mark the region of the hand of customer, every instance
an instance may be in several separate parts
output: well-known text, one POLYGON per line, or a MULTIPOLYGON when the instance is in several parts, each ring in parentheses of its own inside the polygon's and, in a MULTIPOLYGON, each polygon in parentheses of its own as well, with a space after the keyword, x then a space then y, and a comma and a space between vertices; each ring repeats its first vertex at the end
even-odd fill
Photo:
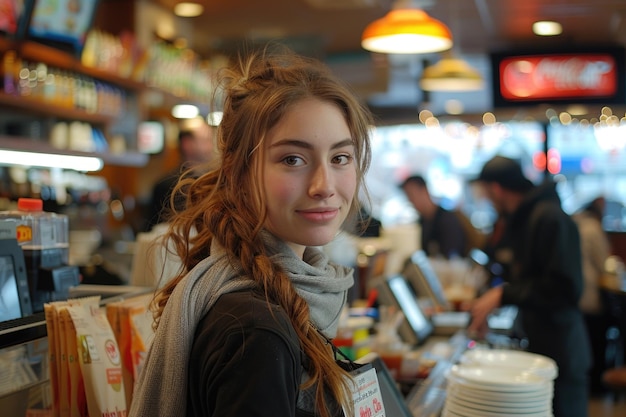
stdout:
POLYGON ((486 292, 480 297, 474 301, 470 309, 471 317, 471 321, 468 327, 468 333, 476 335, 481 338, 485 336, 488 330, 487 319, 488 315, 495 309, 500 306, 502 293, 502 285, 491 289, 486 292))

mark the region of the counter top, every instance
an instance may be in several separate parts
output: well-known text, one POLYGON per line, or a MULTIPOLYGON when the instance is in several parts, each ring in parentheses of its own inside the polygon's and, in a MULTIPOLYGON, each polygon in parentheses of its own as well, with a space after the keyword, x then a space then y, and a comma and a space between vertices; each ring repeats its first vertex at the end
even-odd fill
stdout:
MULTIPOLYGON (((47 336, 46 322, 44 313, 41 312, 21 318, 0 322, 0 349, 18 345, 31 341, 42 338, 47 336)), ((152 287, 128 286, 86 285, 81 285, 74 287, 70 290, 70 297, 75 298, 96 295, 101 295, 101 305, 154 291, 152 287)))

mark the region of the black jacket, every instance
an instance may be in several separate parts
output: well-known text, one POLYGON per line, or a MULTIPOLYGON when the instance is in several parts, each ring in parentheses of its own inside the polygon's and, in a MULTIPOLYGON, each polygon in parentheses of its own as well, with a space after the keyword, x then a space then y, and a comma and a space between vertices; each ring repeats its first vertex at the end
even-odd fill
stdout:
POLYGON ((433 257, 442 256, 446 258, 462 257, 466 255, 466 238, 464 228, 456 214, 439 206, 433 219, 426 219, 421 215, 419 221, 421 229, 421 247, 429 257, 433 257))
POLYGON ((188 417, 246 416, 269 417, 282 416, 311 417, 315 416, 314 392, 299 390, 307 360, 301 352, 299 340, 284 310, 275 304, 270 305, 259 291, 250 290, 225 294, 219 298, 207 315, 198 325, 189 362, 189 384, 188 417))
MULTIPOLYGON (((554 183, 546 182, 530 191, 516 211, 508 218, 507 231, 513 255, 509 276, 503 290, 502 304, 512 304, 518 306, 521 327, 529 342, 528 350, 550 357, 556 361, 559 369, 559 376, 555 385, 555 415, 586 415, 586 410, 578 410, 584 414, 558 412, 569 404, 574 404, 576 399, 568 398, 559 391, 560 384, 571 383, 584 386, 587 372, 590 365, 590 351, 584 321, 578 306, 583 286, 579 232, 575 223, 563 210, 554 183), (559 406, 556 401, 563 401, 559 406)), ((587 396, 585 390, 580 395, 587 396)))

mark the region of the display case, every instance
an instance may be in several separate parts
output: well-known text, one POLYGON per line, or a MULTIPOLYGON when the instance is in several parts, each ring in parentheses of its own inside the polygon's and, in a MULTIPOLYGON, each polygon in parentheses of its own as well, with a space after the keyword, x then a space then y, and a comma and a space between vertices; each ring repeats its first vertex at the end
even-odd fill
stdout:
POLYGON ((51 396, 47 354, 47 337, 32 340, 28 342, 6 347, 0 350, 0 362, 2 366, 0 381, 0 407, 4 415, 18 417, 26 416, 27 410, 41 410, 49 408, 52 400, 51 396))
MULTIPOLYGON (((48 340, 44 313, 38 313, 24 317, 0 322, 0 409, 3 415, 14 417, 25 417, 30 409, 33 415, 41 410, 51 409, 52 399, 50 380, 48 350, 48 340)), ((71 298, 92 296, 97 295, 101 296, 101 306, 152 292, 154 288, 131 286, 118 286, 80 285, 72 290, 71 298)))

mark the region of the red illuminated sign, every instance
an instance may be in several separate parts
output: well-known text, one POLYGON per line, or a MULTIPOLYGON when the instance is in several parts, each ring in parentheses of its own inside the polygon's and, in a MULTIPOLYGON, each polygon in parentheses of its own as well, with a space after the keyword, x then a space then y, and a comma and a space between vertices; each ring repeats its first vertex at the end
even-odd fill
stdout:
POLYGON ((555 99, 562 100, 570 98, 593 98, 614 97, 618 92, 618 67, 614 55, 601 53, 592 54, 561 54, 511 57, 502 59, 499 63, 500 85, 500 93, 503 99, 514 101, 530 101, 555 99))

